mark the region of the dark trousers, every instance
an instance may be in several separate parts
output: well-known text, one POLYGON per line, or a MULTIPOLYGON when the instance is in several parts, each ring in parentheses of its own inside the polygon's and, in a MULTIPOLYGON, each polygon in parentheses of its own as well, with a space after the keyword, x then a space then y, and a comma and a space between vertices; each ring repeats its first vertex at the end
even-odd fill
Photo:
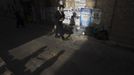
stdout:
POLYGON ((57 37, 59 33, 61 37, 64 37, 64 30, 63 25, 61 21, 59 21, 56 26, 56 35, 57 37))
POLYGON ((20 19, 17 19, 17 27, 16 25, 17 28, 24 27, 26 27, 24 25, 24 21, 20 19))

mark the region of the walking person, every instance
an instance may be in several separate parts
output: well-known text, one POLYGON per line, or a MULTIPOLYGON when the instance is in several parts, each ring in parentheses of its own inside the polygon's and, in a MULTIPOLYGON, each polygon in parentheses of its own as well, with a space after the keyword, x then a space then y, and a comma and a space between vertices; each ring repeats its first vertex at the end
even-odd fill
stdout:
POLYGON ((56 21, 56 30, 55 37, 57 38, 61 37, 64 41, 65 38, 64 37, 64 31, 63 24, 62 23, 65 17, 65 15, 63 11, 64 6, 62 5, 61 4, 58 8, 58 10, 57 10, 55 15, 56 21))
POLYGON ((74 11, 73 14, 71 17, 69 26, 67 30, 68 36, 65 38, 68 39, 73 33, 74 28, 75 24, 75 20, 76 14, 74 11))
POLYGON ((20 28, 24 28, 25 27, 23 18, 20 11, 18 10, 19 11, 16 10, 14 14, 15 14, 16 19, 17 23, 16 27, 18 28, 22 27, 20 28))

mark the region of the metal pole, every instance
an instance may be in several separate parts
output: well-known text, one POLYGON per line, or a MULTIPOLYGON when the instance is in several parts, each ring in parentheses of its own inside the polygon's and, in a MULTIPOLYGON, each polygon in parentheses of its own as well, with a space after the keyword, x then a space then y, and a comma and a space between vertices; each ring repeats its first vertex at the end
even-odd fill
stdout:
POLYGON ((110 28, 112 29, 113 22, 114 20, 115 12, 117 5, 117 0, 114 0, 113 12, 112 15, 110 28))

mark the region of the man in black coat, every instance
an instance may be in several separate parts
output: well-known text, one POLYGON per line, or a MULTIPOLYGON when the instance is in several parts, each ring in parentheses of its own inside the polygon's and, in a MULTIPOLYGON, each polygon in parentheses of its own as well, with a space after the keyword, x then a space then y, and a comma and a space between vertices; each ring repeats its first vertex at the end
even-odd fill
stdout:
POLYGON ((63 24, 62 23, 65 17, 65 15, 63 11, 64 6, 60 5, 58 8, 58 10, 57 10, 55 15, 56 21, 56 30, 55 37, 62 37, 63 41, 65 39, 64 36, 64 31, 63 24), (58 34, 59 34, 59 35, 58 36, 58 34))

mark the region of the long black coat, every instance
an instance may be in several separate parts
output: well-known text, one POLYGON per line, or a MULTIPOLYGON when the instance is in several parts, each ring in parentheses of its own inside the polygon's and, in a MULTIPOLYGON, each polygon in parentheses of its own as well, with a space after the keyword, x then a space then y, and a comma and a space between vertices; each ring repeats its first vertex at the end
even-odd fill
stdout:
POLYGON ((56 23, 56 33, 60 33, 62 36, 64 34, 64 30, 62 22, 63 22, 63 21, 65 17, 65 16, 64 12, 61 12, 61 13, 58 11, 57 10, 55 15, 56 23), (63 19, 62 21, 59 20, 63 19))
POLYGON ((58 11, 56 11, 55 17, 57 22, 61 21, 59 20, 63 18, 64 20, 65 16, 64 12, 61 12, 61 13, 58 11))

